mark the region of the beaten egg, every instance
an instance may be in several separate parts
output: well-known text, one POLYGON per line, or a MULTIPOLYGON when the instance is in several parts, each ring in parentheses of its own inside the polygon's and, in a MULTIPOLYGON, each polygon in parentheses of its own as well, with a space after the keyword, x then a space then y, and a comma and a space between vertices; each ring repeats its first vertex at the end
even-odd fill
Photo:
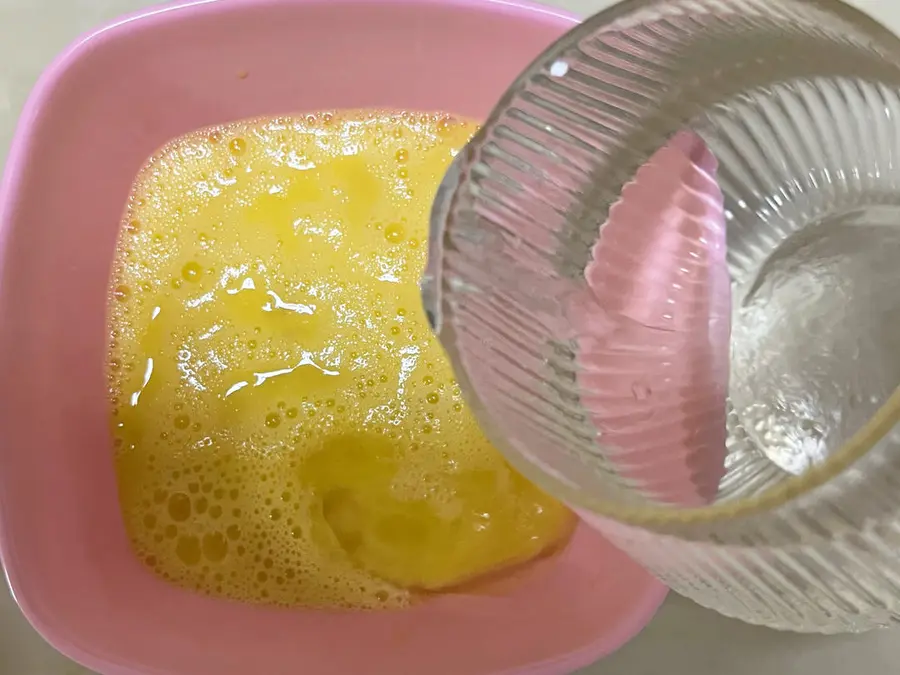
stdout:
POLYGON ((569 511, 518 475, 486 440, 470 412, 420 306, 417 283, 425 262, 428 215, 432 199, 449 162, 473 133, 476 125, 443 115, 353 112, 248 121, 193 133, 168 144, 147 163, 135 183, 121 231, 111 283, 109 377, 116 465, 122 513, 135 550, 158 575, 185 587, 237 600, 317 607, 401 607, 420 594, 444 590, 537 557, 564 542, 575 520, 569 511))

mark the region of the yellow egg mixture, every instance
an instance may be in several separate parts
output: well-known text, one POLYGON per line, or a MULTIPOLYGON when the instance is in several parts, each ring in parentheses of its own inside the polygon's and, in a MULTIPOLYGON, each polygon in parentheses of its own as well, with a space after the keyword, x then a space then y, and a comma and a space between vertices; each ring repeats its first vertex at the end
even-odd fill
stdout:
POLYGON ((573 525, 573 515, 516 474, 486 441, 468 409, 420 307, 417 283, 425 262, 428 212, 434 193, 452 157, 476 128, 446 116, 365 112, 250 121, 192 134, 168 145, 149 161, 137 180, 123 225, 111 287, 109 370, 120 499, 129 535, 142 558, 167 580, 209 593, 242 600, 304 606, 393 607, 407 605, 417 592, 444 589, 534 557, 563 541, 573 525))

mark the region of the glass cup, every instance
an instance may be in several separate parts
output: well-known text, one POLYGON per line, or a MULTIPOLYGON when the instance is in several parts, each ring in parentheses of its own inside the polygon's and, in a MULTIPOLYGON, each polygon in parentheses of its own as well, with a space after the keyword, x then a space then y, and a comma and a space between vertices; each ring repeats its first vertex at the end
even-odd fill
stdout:
POLYGON ((825 633, 866 630, 900 618, 900 376, 900 135, 900 40, 870 18, 837 0, 626 0, 584 22, 544 53, 513 84, 475 138, 456 158, 434 202, 428 266, 422 284, 424 306, 487 433, 520 471, 558 496, 675 590, 723 614, 780 629, 825 633))

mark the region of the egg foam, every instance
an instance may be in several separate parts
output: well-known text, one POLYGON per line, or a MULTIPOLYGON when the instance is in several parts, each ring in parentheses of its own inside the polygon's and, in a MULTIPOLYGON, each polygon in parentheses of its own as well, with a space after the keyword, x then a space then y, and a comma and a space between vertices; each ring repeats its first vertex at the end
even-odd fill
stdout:
POLYGON ((135 552, 160 576, 178 585, 212 595, 249 602, 308 607, 394 608, 535 558, 566 541, 575 516, 516 473, 485 438, 468 408, 419 302, 418 280, 425 264, 429 206, 450 161, 476 130, 476 124, 445 115, 357 111, 246 121, 196 132, 173 141, 153 156, 138 175, 126 210, 113 269, 109 302, 109 391, 120 505, 135 552))

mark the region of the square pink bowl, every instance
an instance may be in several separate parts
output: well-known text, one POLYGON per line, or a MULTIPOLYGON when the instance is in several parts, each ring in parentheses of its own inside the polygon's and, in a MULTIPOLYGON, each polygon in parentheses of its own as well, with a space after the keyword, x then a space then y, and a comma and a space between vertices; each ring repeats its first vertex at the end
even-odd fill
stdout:
POLYGON ((104 371, 106 286, 119 220, 134 176, 147 157, 167 140, 199 127, 254 116, 337 108, 379 107, 447 111, 482 119, 519 71, 576 20, 539 6, 495 0, 199 0, 123 18, 78 41, 54 62, 39 82, 22 115, 0 192, 0 424, 0 552, 15 596, 30 621, 56 648, 103 674, 216 675, 424 675, 556 674, 569 672, 615 649, 646 624, 664 597, 664 588, 594 533, 582 527, 563 554, 533 566, 519 579, 482 596, 448 595, 406 611, 381 613, 287 610, 242 605, 190 594, 156 579, 132 555, 119 514, 108 430, 104 371))

